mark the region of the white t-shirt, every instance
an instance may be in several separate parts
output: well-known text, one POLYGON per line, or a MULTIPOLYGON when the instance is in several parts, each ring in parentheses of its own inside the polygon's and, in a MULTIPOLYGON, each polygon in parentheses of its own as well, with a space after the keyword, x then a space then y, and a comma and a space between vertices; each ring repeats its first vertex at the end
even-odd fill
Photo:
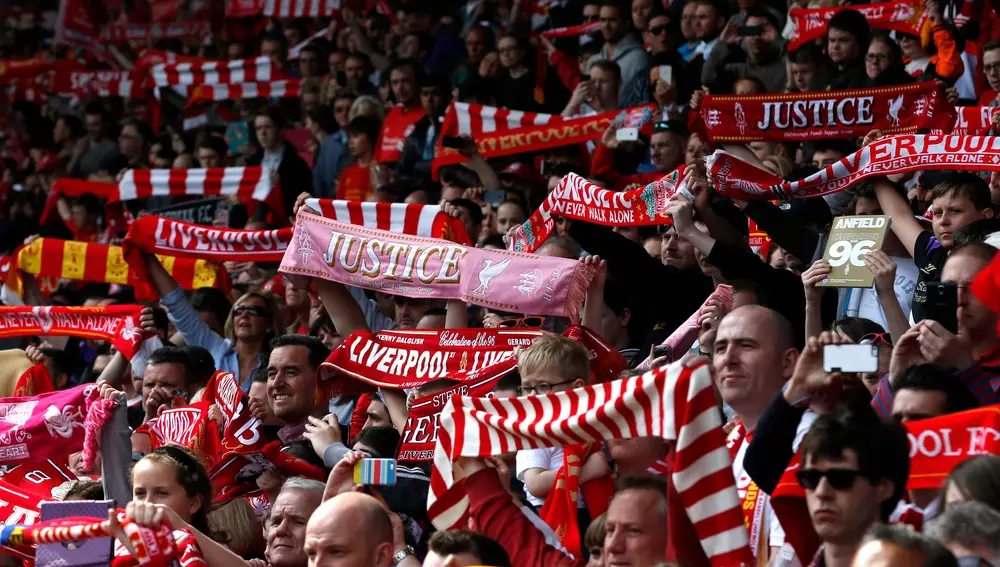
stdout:
MULTIPOLYGON (((516 478, 523 483, 525 482, 525 473, 528 469, 539 468, 548 471, 556 471, 563 465, 564 453, 562 446, 536 449, 519 450, 516 455, 516 478)), ((525 483, 524 491, 527 501, 534 506, 540 507, 544 504, 545 498, 539 498, 531 494, 525 483)), ((581 493, 578 497, 578 508, 584 508, 585 504, 581 493)))
MULTIPOLYGON (((849 316, 865 318, 878 323, 888 331, 886 320, 874 286, 866 289, 854 288, 848 289, 845 304, 845 316, 849 316)), ((913 296, 916 286, 919 273, 917 267, 911 258, 891 257, 897 266, 894 287, 895 294, 905 316, 909 319, 913 296)))
MULTIPOLYGON (((771 506, 769 497, 765 493, 760 492, 758 505, 764 504, 763 520, 768 539, 768 547, 775 547, 780 548, 785 546, 785 532, 777 518, 771 506)), ((733 460, 733 471, 739 496, 742 500, 746 495, 751 479, 745 470, 743 463, 749 442, 744 438, 733 460)), ((803 416, 797 428, 793 449, 797 451, 800 443, 816 418, 816 414, 808 410, 803 416)), ((794 562, 784 563, 785 553, 780 553, 776 561, 782 560, 782 565, 789 566, 799 564, 793 552, 791 556, 794 562)), ((756 554, 757 550, 753 548, 753 542, 751 542, 752 552, 756 554)))

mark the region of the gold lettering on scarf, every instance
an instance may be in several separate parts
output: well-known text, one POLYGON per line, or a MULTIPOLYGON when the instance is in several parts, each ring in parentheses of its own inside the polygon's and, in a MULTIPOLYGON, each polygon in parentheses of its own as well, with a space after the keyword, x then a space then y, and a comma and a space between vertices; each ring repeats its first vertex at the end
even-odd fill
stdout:
POLYGON ((461 280, 459 261, 468 254, 468 248, 458 245, 444 245, 433 243, 426 245, 417 243, 407 244, 335 231, 331 231, 327 250, 321 258, 328 266, 338 266, 350 273, 359 273, 366 278, 394 280, 409 282, 416 280, 424 284, 444 283, 457 285, 461 280), (439 261, 440 265, 432 269, 428 269, 432 259, 439 261))

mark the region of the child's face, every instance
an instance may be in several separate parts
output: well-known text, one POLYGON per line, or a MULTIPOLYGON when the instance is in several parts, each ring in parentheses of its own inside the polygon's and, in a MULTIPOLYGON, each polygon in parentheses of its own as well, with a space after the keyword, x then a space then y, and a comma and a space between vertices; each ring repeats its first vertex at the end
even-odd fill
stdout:
POLYGON ((350 134, 348 140, 349 149, 353 157, 362 157, 371 153, 371 145, 366 135, 362 134, 350 134))
POLYGON ((973 221, 992 216, 992 211, 988 208, 981 211, 976 209, 969 198, 963 194, 956 192, 952 192, 932 200, 933 217, 932 222, 933 233, 945 248, 951 248, 954 244, 955 233, 973 221))
POLYGON ((570 390, 585 385, 582 379, 567 376, 559 372, 558 367, 554 366, 542 368, 530 373, 521 372, 522 384, 522 392, 526 395, 541 395, 550 393, 570 390))

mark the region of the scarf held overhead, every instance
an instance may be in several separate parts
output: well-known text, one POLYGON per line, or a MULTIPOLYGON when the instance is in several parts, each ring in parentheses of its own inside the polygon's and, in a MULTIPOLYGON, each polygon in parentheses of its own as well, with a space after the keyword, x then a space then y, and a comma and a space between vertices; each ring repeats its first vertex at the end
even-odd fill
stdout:
POLYGON ((280 262, 292 236, 292 228, 264 230, 219 229, 175 220, 160 216, 146 215, 133 221, 123 242, 123 250, 131 265, 135 266, 132 257, 136 250, 184 258, 203 258, 219 263, 227 261, 280 262))
POLYGON ((567 218, 607 226, 648 226, 671 223, 666 211, 670 197, 678 191, 686 191, 683 186, 685 166, 682 166, 658 180, 640 188, 621 192, 605 189, 574 173, 567 174, 523 225, 516 227, 511 239, 511 250, 522 252, 535 252, 554 229, 554 216, 567 218))
POLYGON ((729 458, 708 366, 703 362, 689 368, 679 363, 638 376, 564 392, 509 399, 452 397, 442 412, 428 499, 428 514, 437 529, 456 528, 470 505, 467 497, 455 482, 452 463, 462 457, 488 457, 525 449, 643 437, 659 437, 676 442, 675 466, 669 480, 677 488, 680 503, 692 518, 702 548, 714 567, 726 567, 753 563, 729 458))
POLYGON ((304 205, 318 212, 322 216, 340 222, 397 233, 448 240, 461 244, 471 244, 461 219, 452 217, 442 212, 440 206, 430 205, 395 203, 376 203, 356 201, 321 199, 307 199, 304 205))
POLYGON ((576 320, 594 269, 577 261, 537 256, 507 251, 472 248, 446 241, 393 233, 344 224, 300 211, 295 224, 292 241, 284 256, 279 271, 292 277, 300 276, 317 277, 349 285, 415 298, 457 299, 507 312, 564 316, 576 320))
POLYGON ((886 134, 912 132, 921 128, 937 128, 948 129, 956 122, 956 117, 944 100, 944 92, 932 81, 908 85, 854 90, 765 95, 707 95, 702 103, 700 114, 710 142, 788 141, 864 136, 873 129, 880 129, 886 134))
POLYGON ((794 26, 788 47, 789 52, 794 51, 803 44, 825 37, 828 22, 836 13, 846 9, 856 10, 864 15, 872 29, 892 30, 920 37, 924 26, 929 22, 923 2, 910 2, 906 0, 895 0, 881 3, 833 8, 793 9, 789 11, 789 16, 794 26))
POLYGON ((138 350, 144 338, 144 332, 139 325, 139 318, 143 305, 115 305, 103 307, 22 306, 24 307, 0 306, 0 337, 50 336, 65 336, 110 341, 126 358, 130 359, 138 350))
POLYGON ((816 197, 839 192, 866 178, 927 170, 1000 171, 1000 137, 986 136, 916 135, 907 134, 883 138, 801 180, 789 182, 721 150, 706 158, 710 180, 719 193, 731 198, 757 200, 784 200, 816 197))

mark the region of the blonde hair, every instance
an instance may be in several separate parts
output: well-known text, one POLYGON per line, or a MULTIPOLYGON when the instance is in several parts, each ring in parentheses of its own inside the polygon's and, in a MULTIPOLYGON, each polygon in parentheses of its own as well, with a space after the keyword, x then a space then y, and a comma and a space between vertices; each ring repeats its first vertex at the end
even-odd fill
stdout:
POLYGON ((353 120, 359 116, 366 116, 376 118, 381 121, 385 119, 385 111, 383 103, 378 99, 369 95, 362 95, 355 99, 350 108, 348 114, 349 120, 353 120))
POLYGON ((770 164, 773 168, 774 174, 785 179, 789 175, 792 169, 791 161, 785 156, 777 154, 771 154, 764 157, 761 161, 765 165, 770 164))
POLYGON ((605 520, 606 522, 606 514, 602 514, 591 522, 585 532, 584 539, 584 546, 588 548, 595 547, 603 547, 606 531, 605 520))
POLYGON ((523 376, 537 373, 547 370, 566 380, 580 379, 589 384, 590 372, 590 352, 580 343, 572 339, 551 333, 546 333, 541 336, 529 347, 521 351, 518 355, 518 365, 519 373, 523 376))
POLYGON ((235 553, 242 555, 263 549, 262 532, 251 505, 245 499, 237 498, 216 506, 208 515, 208 522, 211 533, 213 539, 227 546, 235 553))
POLYGON ((267 313, 266 316, 269 320, 269 329, 264 342, 265 350, 267 344, 271 339, 284 333, 279 324, 277 313, 277 307, 274 300, 270 297, 260 292, 247 292, 235 301, 232 308, 229 313, 224 324, 224 333, 225 337, 235 342, 234 318, 233 311, 249 299, 257 298, 264 302, 267 313))

